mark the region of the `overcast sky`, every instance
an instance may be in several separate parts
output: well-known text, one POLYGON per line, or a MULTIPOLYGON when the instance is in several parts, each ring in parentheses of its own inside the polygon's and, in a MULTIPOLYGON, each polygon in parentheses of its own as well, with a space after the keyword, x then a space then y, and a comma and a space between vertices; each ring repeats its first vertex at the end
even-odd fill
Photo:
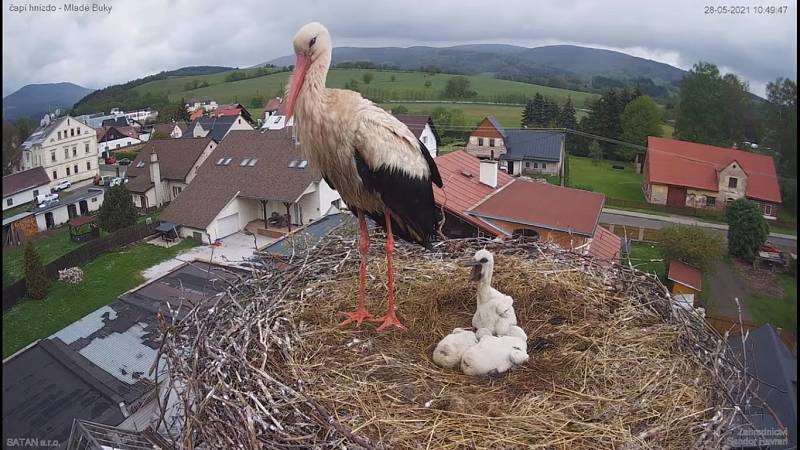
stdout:
MULTIPOLYGON (((340 0, 318 1, 290 0, 240 0, 229 2, 214 0, 106 0, 97 4, 113 7, 111 12, 11 12, 12 7, 48 4, 48 0, 3 1, 3 96, 26 84, 70 81, 93 89, 188 65, 218 65, 246 67, 291 53, 291 36, 304 23, 317 19, 329 28, 336 46, 444 46, 467 43, 507 43, 531 47, 566 43, 618 50, 688 69, 699 60, 709 61, 750 81, 751 91, 763 96, 765 83, 778 77, 797 78, 797 0, 782 0, 733 2, 752 6, 750 15, 706 15, 703 4, 728 5, 720 1, 621 1, 565 0, 545 1, 481 0, 417 1, 340 0), (780 15, 753 15, 754 5, 788 5, 788 13, 780 15)), ((63 9, 63 2, 51 4, 63 9)))

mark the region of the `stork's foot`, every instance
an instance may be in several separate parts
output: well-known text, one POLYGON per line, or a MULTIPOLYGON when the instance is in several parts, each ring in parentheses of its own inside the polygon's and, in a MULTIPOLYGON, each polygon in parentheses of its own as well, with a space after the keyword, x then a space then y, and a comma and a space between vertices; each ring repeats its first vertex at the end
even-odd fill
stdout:
POLYGON ((394 327, 402 331, 407 331, 407 329, 399 320, 396 316, 395 312, 393 311, 388 313, 384 316, 374 319, 374 321, 383 323, 377 328, 377 331, 384 331, 394 327))
POLYGON ((345 315, 347 318, 338 325, 341 326, 347 325, 354 322, 359 325, 364 321, 374 320, 373 318, 374 316, 365 309, 367 308, 361 308, 353 312, 342 312, 341 314, 345 315))

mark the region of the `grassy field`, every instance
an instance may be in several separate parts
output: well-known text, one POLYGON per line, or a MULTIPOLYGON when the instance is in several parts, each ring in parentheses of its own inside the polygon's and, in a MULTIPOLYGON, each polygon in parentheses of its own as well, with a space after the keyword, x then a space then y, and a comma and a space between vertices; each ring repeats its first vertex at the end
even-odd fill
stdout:
POLYGON ((650 273, 655 273, 663 283, 667 283, 666 272, 666 264, 663 260, 658 250, 653 245, 634 241, 631 245, 630 259, 633 266, 638 269, 650 273))
POLYGON ((24 300, 3 314, 3 358, 7 357, 32 342, 50 335, 98 308, 114 301, 119 295, 145 281, 140 272, 158 263, 173 257, 182 251, 199 244, 195 241, 187 239, 172 248, 166 248, 140 243, 103 255, 84 266, 84 281, 76 286, 54 281, 45 300, 24 300))
POLYGON ((609 161, 600 161, 595 165, 590 158, 585 157, 569 156, 569 186, 583 188, 590 188, 595 192, 603 192, 607 197, 642 202, 646 202, 641 189, 641 176, 635 173, 632 163, 625 163, 609 161), (624 170, 613 169, 611 165, 621 165, 626 166, 624 170))
POLYGON ((783 287, 784 295, 782 298, 775 298, 760 294, 751 294, 746 300, 748 308, 754 320, 759 324, 770 323, 777 327, 797 333, 797 279, 787 274, 782 274, 778 278, 783 287))
MULTIPOLYGON (((282 92, 291 73, 284 72, 233 82, 223 82, 229 71, 212 75, 177 77, 146 83, 133 89, 141 93, 168 93, 171 100, 175 101, 181 98, 202 97, 211 97, 222 103, 241 102, 247 107, 254 96, 273 97, 282 92), (183 90, 186 83, 196 80, 201 83, 207 81, 211 86, 186 91, 183 90)), ((448 79, 456 75, 448 74, 431 75, 421 72, 401 72, 352 69, 334 69, 328 74, 327 87, 343 88, 348 81, 356 80, 362 90, 368 97, 375 98, 371 93, 380 92, 386 99, 400 99, 437 100, 448 79), (363 82, 362 77, 368 72, 372 73, 374 77, 368 85, 363 82), (431 83, 430 87, 424 86, 427 81, 431 83)), ((484 75, 469 76, 471 88, 478 93, 477 101, 495 101, 497 95, 511 95, 516 94, 532 96, 537 93, 550 97, 562 104, 569 96, 577 108, 585 107, 587 99, 594 99, 598 95, 589 93, 555 88, 492 78, 484 75)), ((516 115, 515 126, 519 121, 519 114, 516 115)))
MULTIPOLYGON (((46 237, 41 238, 34 242, 36 248, 42 260, 45 265, 51 262, 81 245, 72 241, 69 234, 69 229, 66 225, 51 232, 52 234, 46 237)), ((10 247, 3 250, 3 286, 5 287, 22 278, 24 274, 23 247, 13 248, 10 247)))
POLYGON ((410 114, 430 114, 433 109, 438 107, 442 107, 450 109, 460 109, 463 111, 467 126, 475 126, 486 117, 490 115, 495 115, 504 127, 519 127, 521 118, 522 107, 512 106, 470 104, 456 103, 382 103, 379 105, 385 109, 390 110, 395 107, 401 105, 407 108, 410 114))

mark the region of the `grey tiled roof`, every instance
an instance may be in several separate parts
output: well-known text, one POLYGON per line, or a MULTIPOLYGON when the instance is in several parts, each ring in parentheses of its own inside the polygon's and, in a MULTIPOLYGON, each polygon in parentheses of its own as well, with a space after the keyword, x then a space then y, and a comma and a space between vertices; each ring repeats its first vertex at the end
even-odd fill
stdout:
POLYGON ((505 139, 507 137, 507 133, 494 115, 491 115, 486 118, 490 121, 490 122, 505 139))
POLYGON ((526 159, 557 162, 561 159, 561 151, 564 141, 564 133, 548 131, 528 130, 516 130, 507 132, 505 143, 507 151, 500 159, 514 161, 526 159))

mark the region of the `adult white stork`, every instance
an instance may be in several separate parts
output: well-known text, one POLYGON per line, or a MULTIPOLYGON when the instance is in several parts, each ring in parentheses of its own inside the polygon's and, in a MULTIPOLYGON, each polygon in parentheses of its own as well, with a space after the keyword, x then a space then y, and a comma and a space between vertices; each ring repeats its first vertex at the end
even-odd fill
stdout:
POLYGON ((339 192, 343 200, 357 214, 360 231, 360 277, 359 306, 355 312, 344 313, 347 317, 341 325, 371 320, 382 321, 378 331, 393 327, 405 329, 395 314, 392 257, 395 234, 403 239, 429 247, 437 222, 432 183, 442 187, 441 178, 435 163, 424 146, 406 126, 393 116, 352 90, 326 89, 325 84, 331 60, 332 44, 329 32, 322 24, 314 22, 302 27, 294 37, 293 44, 296 55, 296 63, 288 94, 287 119, 294 116, 303 154, 322 174, 327 183, 339 192), (369 238, 365 214, 386 229, 388 307, 385 316, 374 319, 365 306, 366 268, 369 238))

